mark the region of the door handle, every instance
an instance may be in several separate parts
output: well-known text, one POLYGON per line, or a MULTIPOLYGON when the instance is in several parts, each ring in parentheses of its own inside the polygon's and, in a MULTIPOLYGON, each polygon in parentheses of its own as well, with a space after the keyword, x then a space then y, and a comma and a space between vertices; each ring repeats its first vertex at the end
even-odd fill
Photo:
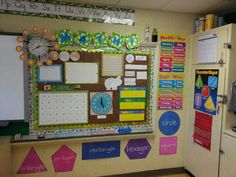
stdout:
POLYGON ((221 148, 219 151, 221 155, 225 154, 225 153, 221 148))

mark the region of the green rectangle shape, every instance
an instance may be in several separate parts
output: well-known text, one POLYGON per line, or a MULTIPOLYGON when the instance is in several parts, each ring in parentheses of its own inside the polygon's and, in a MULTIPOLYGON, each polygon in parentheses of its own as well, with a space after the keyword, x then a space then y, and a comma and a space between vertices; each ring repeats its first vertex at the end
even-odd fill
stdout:
POLYGON ((174 88, 169 88, 167 89, 163 88, 159 88, 158 91, 161 92, 174 92, 174 88))
POLYGON ((172 51, 174 49, 171 47, 161 47, 161 51, 172 51))
POLYGON ((183 63, 173 63, 173 67, 176 68, 184 68, 185 64, 183 63))
POLYGON ((146 102, 146 99, 144 98, 139 98, 131 99, 127 98, 129 99, 125 98, 120 98, 119 101, 122 102, 146 102))

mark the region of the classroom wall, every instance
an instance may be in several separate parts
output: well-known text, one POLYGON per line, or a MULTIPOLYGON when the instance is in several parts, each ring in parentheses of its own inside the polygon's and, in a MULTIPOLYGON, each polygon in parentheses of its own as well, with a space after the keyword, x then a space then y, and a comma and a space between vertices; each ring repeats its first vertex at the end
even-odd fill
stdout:
MULTIPOLYGON (((164 111, 154 111, 155 127, 154 135, 149 135, 147 138, 152 147, 151 151, 146 159, 136 160, 129 160, 124 151, 124 150, 129 138, 142 138, 148 135, 142 135, 110 137, 88 138, 67 140, 49 141, 37 143, 19 143, 12 144, 12 168, 13 176, 28 176, 30 175, 16 175, 17 171, 31 147, 33 146, 48 169, 48 172, 34 174, 30 174, 31 177, 43 177, 62 176, 73 177, 78 176, 82 177, 97 176, 126 173, 149 170, 154 170, 166 168, 183 167, 185 158, 185 124, 187 117, 185 117, 186 105, 185 101, 183 111, 177 111, 181 118, 181 126, 179 130, 176 134, 178 136, 177 153, 176 155, 165 155, 159 156, 159 137, 163 136, 158 129, 158 120, 160 116, 164 111), (121 156, 117 158, 81 161, 82 153, 82 142, 100 141, 107 140, 115 140, 113 139, 121 140, 121 156), (55 174, 51 160, 51 155, 64 143, 77 153, 77 157, 75 166, 73 172, 61 173, 55 174)), ((157 28, 159 33, 173 33, 189 35, 192 34, 195 14, 173 13, 156 10, 145 10, 137 9, 135 15, 135 26, 114 25, 64 20, 34 17, 29 17, 0 14, 0 31, 15 32, 20 32, 26 28, 30 29, 33 24, 41 26, 46 26, 53 32, 59 29, 68 28, 73 31, 82 30, 89 32, 98 32, 103 31, 108 33, 115 32, 125 35, 127 34, 136 33, 143 39, 145 26, 146 24, 150 24, 151 32, 153 27, 157 28)), ((186 65, 188 65, 189 51, 189 45, 187 45, 187 50, 186 65)), ((156 106, 156 82, 155 80, 155 108, 156 106)), ((185 86, 185 96, 186 94, 186 84, 185 86)), ((158 65, 156 62, 156 68, 158 65)), ((187 70, 187 66, 184 68, 187 70)))

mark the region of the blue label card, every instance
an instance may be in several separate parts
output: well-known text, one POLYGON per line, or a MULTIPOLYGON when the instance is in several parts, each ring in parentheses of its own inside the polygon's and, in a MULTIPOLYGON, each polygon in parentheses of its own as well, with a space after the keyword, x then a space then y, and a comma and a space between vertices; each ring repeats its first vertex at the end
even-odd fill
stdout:
POLYGON ((159 128, 161 132, 165 135, 174 135, 178 130, 180 126, 180 119, 178 114, 172 111, 168 111, 168 112, 163 113, 160 118, 159 121, 159 128))
POLYGON ((108 141, 106 142, 101 142, 87 143, 83 143, 82 146, 82 160, 100 159, 105 158, 119 157, 120 155, 120 141, 108 141))

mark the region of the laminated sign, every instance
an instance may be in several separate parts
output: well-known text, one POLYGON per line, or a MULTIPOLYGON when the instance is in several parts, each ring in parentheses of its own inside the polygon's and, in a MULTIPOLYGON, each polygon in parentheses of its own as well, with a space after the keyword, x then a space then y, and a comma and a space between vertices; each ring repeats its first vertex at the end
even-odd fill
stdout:
POLYGON ((218 80, 219 70, 196 70, 195 79, 195 85, 194 104, 194 109, 195 109, 214 115, 216 115, 217 100, 218 80))
POLYGON ((211 143, 212 125, 212 116, 201 112, 196 111, 195 114, 194 132, 193 139, 194 137, 194 142, 207 149, 210 151, 211 147, 211 143))

